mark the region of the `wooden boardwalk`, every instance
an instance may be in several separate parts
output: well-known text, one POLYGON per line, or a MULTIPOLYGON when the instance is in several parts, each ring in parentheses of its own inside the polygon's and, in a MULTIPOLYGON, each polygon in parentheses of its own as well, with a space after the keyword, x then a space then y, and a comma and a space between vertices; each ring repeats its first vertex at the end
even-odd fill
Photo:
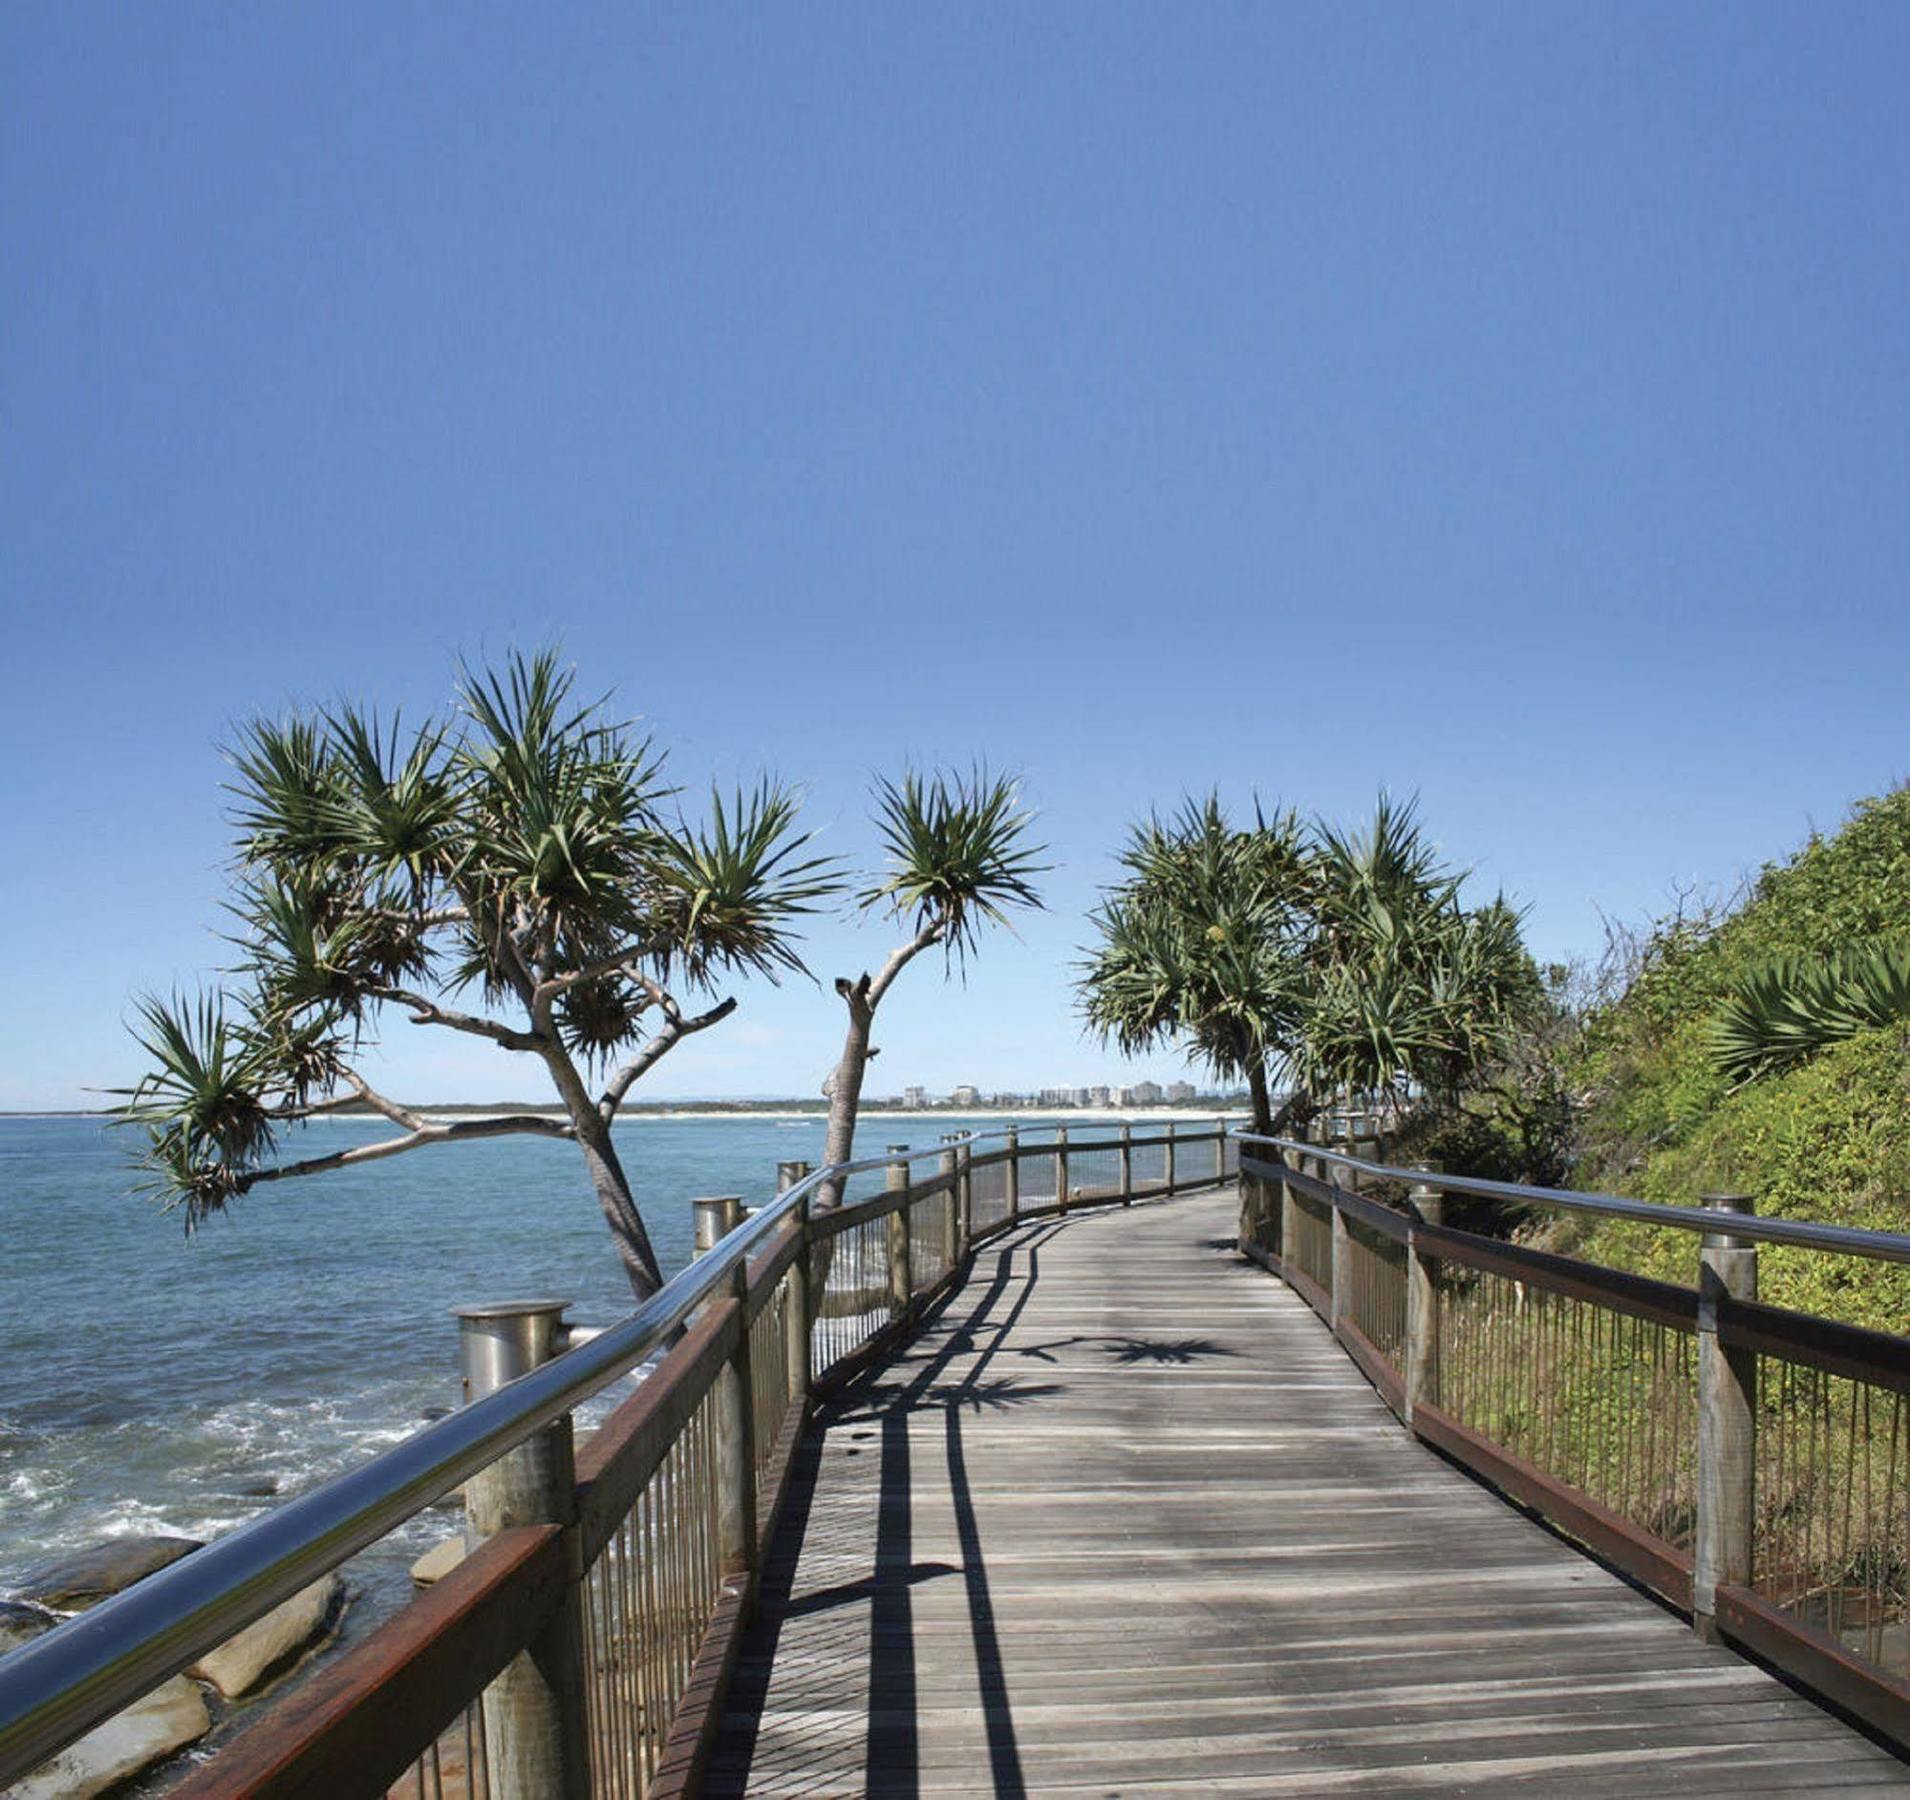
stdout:
POLYGON ((1753 1665, 1698 1643, 1685 1624, 1407 1437, 1312 1313, 1280 1283, 1233 1255, 1234 1198, 1215 1194, 1034 1224, 983 1248, 969 1282, 906 1355, 827 1409, 809 1443, 767 1568, 763 1618, 746 1644, 708 1786, 712 1794, 1561 1794, 1910 1794, 1910 1768, 1753 1665))

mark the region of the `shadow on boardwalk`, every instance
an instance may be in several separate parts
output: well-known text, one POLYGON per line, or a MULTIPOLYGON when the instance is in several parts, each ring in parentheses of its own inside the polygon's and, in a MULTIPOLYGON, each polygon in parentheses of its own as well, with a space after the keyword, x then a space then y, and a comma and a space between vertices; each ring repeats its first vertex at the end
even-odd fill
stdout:
POLYGON ((905 1355, 837 1398, 802 1447, 784 1522, 766 1562, 762 1615, 745 1646, 707 1788, 712 1794, 1341 1793, 1678 1793, 1906 1792, 1904 1766, 1728 1652, 1700 1646, 1679 1622, 1406 1438, 1307 1310, 1230 1251, 1231 1197, 1222 1194, 1036 1224, 984 1248, 969 1279, 905 1355))

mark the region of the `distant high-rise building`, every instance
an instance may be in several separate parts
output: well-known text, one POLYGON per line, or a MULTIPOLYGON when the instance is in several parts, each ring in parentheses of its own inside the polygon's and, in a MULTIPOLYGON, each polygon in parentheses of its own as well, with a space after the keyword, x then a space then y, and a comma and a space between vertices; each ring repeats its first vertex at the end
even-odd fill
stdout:
POLYGON ((1149 1079, 1135 1084, 1127 1090, 1128 1104, 1143 1106, 1159 1105, 1164 1097, 1161 1086, 1149 1079))
POLYGON ((1070 1090, 1058 1087, 1046 1087, 1039 1091, 1038 1103, 1043 1107, 1062 1107, 1070 1104, 1070 1090))
POLYGON ((1165 1096, 1170 1103, 1184 1103, 1194 1101, 1197 1091, 1193 1084, 1181 1079, 1169 1084, 1166 1089, 1165 1096))
POLYGON ((921 1085, 906 1086, 903 1092, 903 1103, 905 1107, 918 1110, 928 1106, 928 1096, 926 1088, 921 1085))
POLYGON ((974 1107, 980 1103, 979 1089, 969 1084, 955 1086, 950 1095, 951 1104, 957 1107, 974 1107))
POLYGON ((1114 1103, 1111 1090, 1108 1086, 1100 1085, 1088 1089, 1088 1104, 1098 1107, 1106 1107, 1114 1103))

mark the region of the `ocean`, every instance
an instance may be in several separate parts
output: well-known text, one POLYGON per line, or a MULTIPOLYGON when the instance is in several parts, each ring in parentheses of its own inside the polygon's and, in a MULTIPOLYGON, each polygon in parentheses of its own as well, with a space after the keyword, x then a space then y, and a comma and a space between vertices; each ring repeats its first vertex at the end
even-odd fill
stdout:
MULTIPOLYGON (((188 1240, 177 1217, 134 1195, 130 1135, 92 1118, 0 1118, 0 1593, 42 1557, 103 1538, 160 1531, 207 1539, 394 1443, 458 1398, 454 1304, 538 1294, 571 1299, 575 1321, 604 1324, 630 1310, 630 1297, 574 1148, 558 1141, 501 1139, 434 1147, 396 1159, 257 1191, 188 1240)), ((693 1196, 736 1192, 752 1203, 773 1195, 779 1160, 821 1160, 821 1118, 638 1117, 619 1124, 617 1139, 667 1275, 690 1257, 693 1196)), ((401 1598, 409 1561, 457 1526, 450 1515, 427 1512, 353 1565, 359 1624, 401 1598)), ((892 1142, 926 1145, 972 1121, 941 1115, 865 1119, 858 1149, 873 1155, 892 1142)), ((381 1120, 319 1121, 305 1130, 305 1154, 378 1134, 381 1120)), ((598 1404, 599 1413, 629 1390, 621 1385, 598 1404)))

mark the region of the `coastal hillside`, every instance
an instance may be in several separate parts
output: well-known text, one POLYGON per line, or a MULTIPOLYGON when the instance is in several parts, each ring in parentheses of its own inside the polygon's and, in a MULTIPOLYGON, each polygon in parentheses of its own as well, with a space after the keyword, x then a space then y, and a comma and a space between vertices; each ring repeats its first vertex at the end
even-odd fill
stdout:
MULTIPOLYGON (((1854 958, 1878 961, 1910 940, 1910 788, 1862 801, 1835 835, 1815 836, 1792 857, 1766 866, 1739 905, 1662 921, 1632 945, 1619 994, 1592 1012, 1572 1057, 1571 1081, 1581 1097, 1574 1185, 1687 1204, 1704 1190, 1735 1189, 1753 1194, 1760 1212, 1910 1232, 1910 1028, 1898 991, 1867 1007, 1844 1004, 1835 985, 1854 958), (1752 1073, 1725 1053, 1727 1020, 1747 1015, 1782 1046, 1752 1073)), ((1895 1331, 1910 1317, 1910 1270, 1806 1256, 1765 1248, 1761 1271, 1763 1295, 1781 1304, 1895 1331)), ((1574 1247, 1601 1260, 1680 1282, 1692 1278, 1693 1250, 1688 1236, 1606 1224, 1581 1237, 1574 1247)))

